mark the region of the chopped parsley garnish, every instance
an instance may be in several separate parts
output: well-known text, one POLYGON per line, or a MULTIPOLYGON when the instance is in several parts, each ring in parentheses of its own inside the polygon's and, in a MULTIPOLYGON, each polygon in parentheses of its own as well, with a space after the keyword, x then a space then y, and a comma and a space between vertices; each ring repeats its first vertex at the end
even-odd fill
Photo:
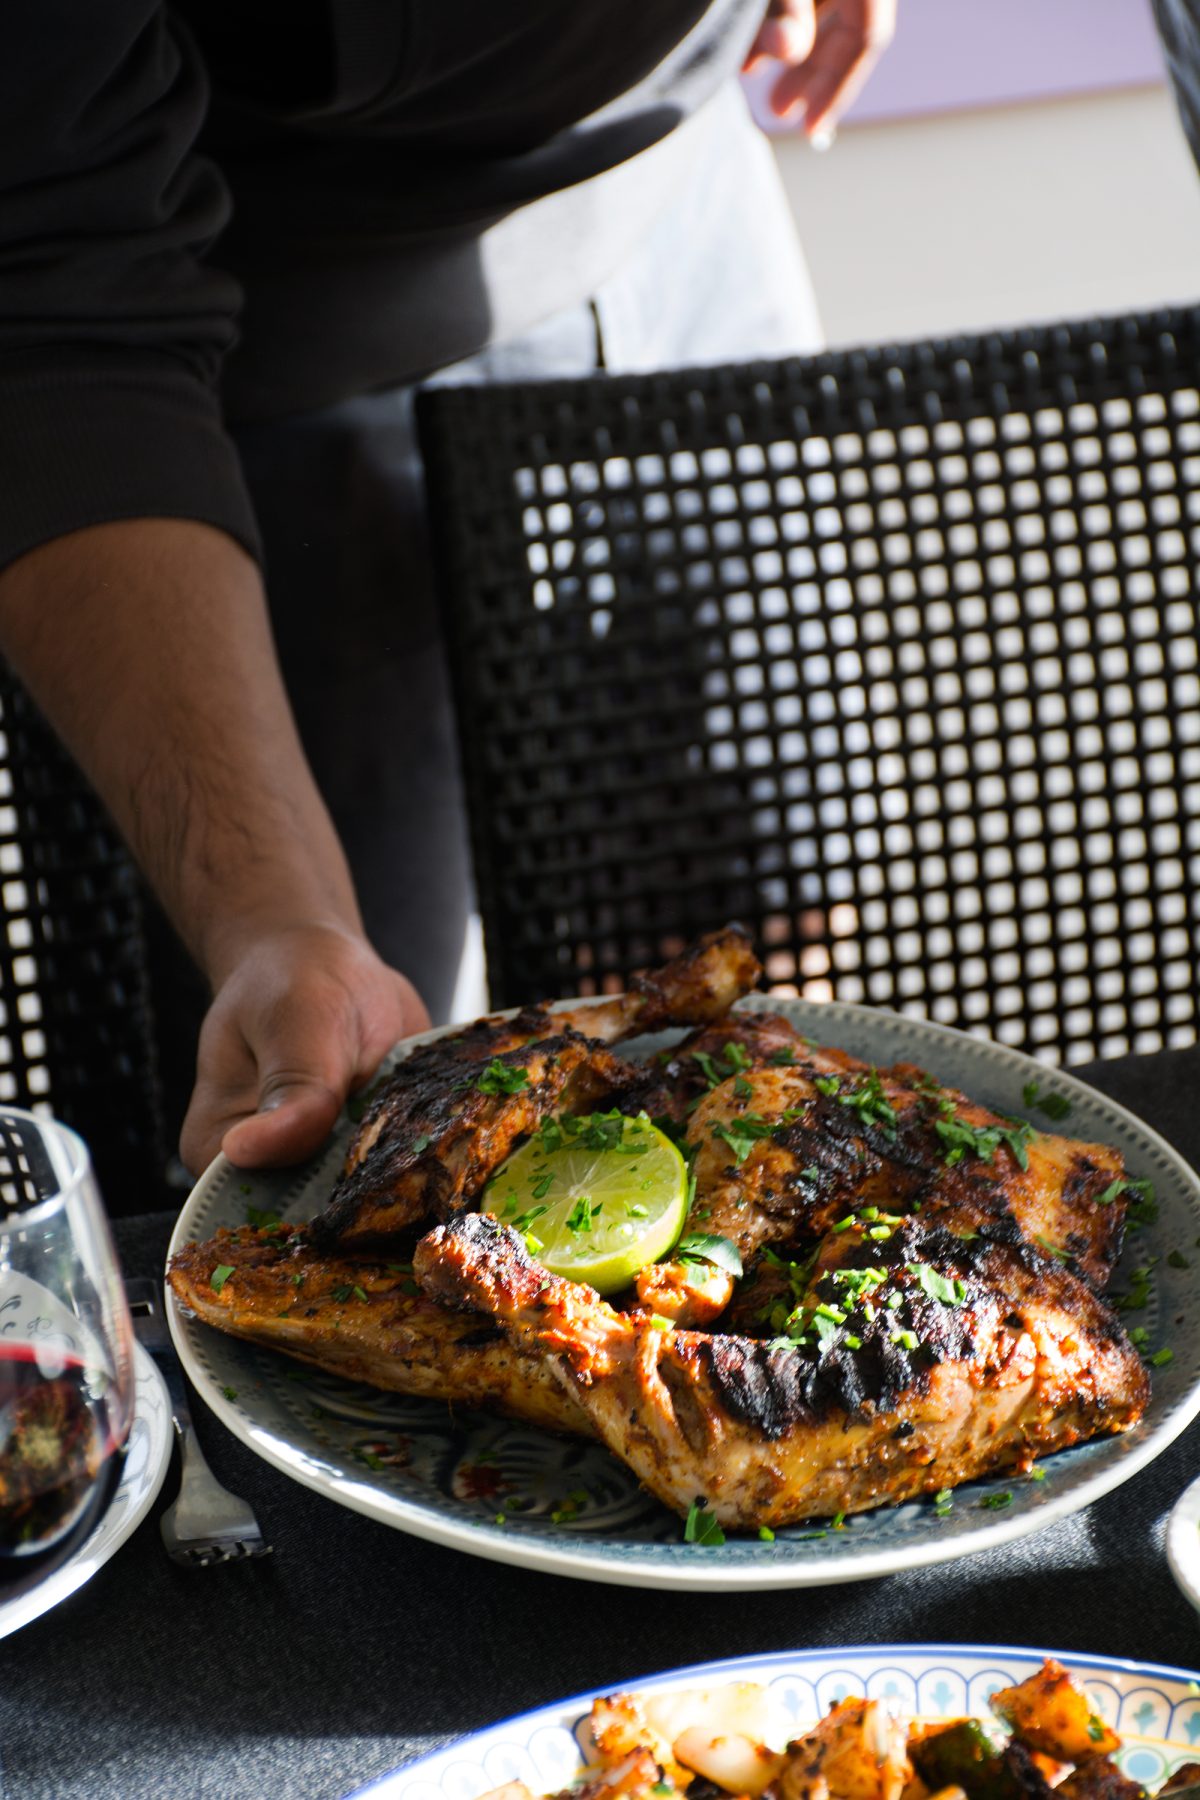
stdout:
POLYGON ((775 1532, 769 1526, 761 1525, 758 1529, 758 1536, 761 1542, 771 1542, 775 1541, 775 1532))
POLYGON ((715 1515, 708 1509, 706 1500, 701 1497, 693 1501, 688 1513, 684 1530, 684 1541, 705 1547, 719 1547, 725 1543, 725 1535, 715 1515))
POLYGON ((225 1384, 222 1388, 222 1392, 224 1396, 228 1401, 233 1402, 237 1400, 238 1396, 236 1388, 225 1384))
POLYGON ((1108 1295, 1110 1304, 1119 1312, 1143 1310, 1150 1299, 1152 1283, 1152 1271, 1157 1262, 1156 1258, 1150 1260, 1147 1264, 1133 1270, 1129 1278, 1130 1286, 1126 1293, 1108 1295))
POLYGON ((767 1061, 770 1066, 789 1066, 794 1065, 796 1059, 793 1051, 788 1046, 782 1046, 771 1054, 767 1061))
POLYGON ((1096 1196, 1096 1204, 1109 1204, 1122 1194, 1127 1193, 1133 1196, 1128 1205, 1126 1217, 1130 1225, 1134 1228, 1155 1222, 1158 1216, 1158 1208, 1152 1183, 1147 1180, 1132 1180, 1119 1176, 1103 1192, 1096 1196))
POLYGON ((215 1293, 219 1294, 229 1278, 234 1272, 234 1265, 217 1265, 210 1277, 210 1287, 215 1293))
POLYGON ((969 1153, 988 1163, 992 1162, 998 1149, 1003 1145, 1007 1147, 1022 1170, 1029 1169, 1028 1144, 1038 1136, 1035 1129, 1026 1122, 1013 1119, 1004 1124, 974 1126, 959 1116, 952 1100, 940 1102, 938 1118, 934 1120, 934 1128, 946 1151, 945 1161, 948 1166, 955 1166, 969 1153))
POLYGON ((337 1285, 329 1291, 332 1300, 338 1303, 343 1303, 350 1298, 353 1290, 350 1284, 337 1285))
POLYGON ((840 1078, 833 1076, 826 1077, 814 1077, 813 1084, 815 1090, 823 1096, 829 1098, 837 1097, 840 1089, 840 1078))
POLYGON ((959 1306, 966 1300, 966 1285, 958 1278, 945 1278, 929 1264, 917 1262, 906 1265, 927 1297, 948 1306, 959 1306))
POLYGON ((1007 1490, 1002 1493, 986 1496, 980 1500, 979 1504, 981 1508, 992 1510, 999 1510, 1011 1504, 1013 1497, 1012 1492, 1007 1490))
POLYGON ((1104 1739, 1105 1731, 1101 1722, 1095 1714, 1090 1714, 1087 1723, 1087 1730, 1089 1739, 1094 1742, 1099 1742, 1104 1739))
POLYGON ((673 1253, 673 1260, 688 1263, 709 1263, 736 1277, 743 1275, 743 1265, 740 1253, 735 1243, 726 1237, 714 1234, 694 1233, 685 1236, 679 1240, 673 1253))
POLYGON ((1042 1092, 1039 1080, 1035 1079, 1027 1083, 1022 1090, 1023 1103, 1027 1106, 1034 1107, 1045 1116, 1053 1121, 1063 1120, 1071 1114, 1072 1102, 1061 1094, 1051 1091, 1042 1092))
POLYGON ((1027 1473, 1029 1480, 1041 1482, 1046 1478, 1047 1471, 1040 1466, 1033 1466, 1027 1473))
MULTIPOLYGON (((691 1051, 691 1056, 700 1068, 710 1091, 716 1088, 732 1074, 741 1077, 742 1072, 753 1067, 752 1059, 741 1044, 735 1041, 729 1041, 722 1048, 719 1063, 711 1054, 701 1051, 691 1051)), ((750 1090, 749 1084, 742 1082, 746 1095, 750 1090)), ((735 1083, 735 1091, 739 1091, 735 1083)))
POLYGON ((749 1080, 744 1076, 740 1074, 734 1078, 733 1090, 736 1097, 743 1100, 751 1097, 753 1093, 753 1087, 749 1080))
POLYGON ((479 1092, 489 1095, 513 1095, 526 1089, 529 1084, 529 1074, 526 1068, 508 1064, 499 1058, 493 1058, 474 1083, 479 1092))
POLYGON ((602 1210, 603 1203, 594 1203, 582 1195, 575 1203, 566 1220, 567 1228, 574 1233, 590 1233, 596 1218, 602 1210))
POLYGON ((429 1134, 423 1133, 417 1136, 411 1147, 413 1153, 420 1156, 428 1147, 431 1139, 429 1134))
POLYGON ((1168 1347, 1162 1347, 1148 1358, 1151 1367, 1162 1367, 1173 1360, 1173 1351, 1168 1347))
POLYGON ((266 1233, 277 1232, 283 1222, 278 1212, 270 1209, 261 1209, 249 1204, 246 1209, 247 1224, 266 1233))
POLYGON ((1047 1254, 1059 1262, 1066 1263, 1071 1260, 1069 1253, 1054 1243, 1043 1235, 1034 1233, 1035 1240, 1047 1254))
POLYGON ((948 1510, 953 1505, 953 1491, 948 1488, 943 1488, 934 1495, 934 1502, 939 1509, 943 1508, 948 1510))
POLYGON ((903 1329, 892 1332, 892 1341, 908 1352, 914 1352, 919 1346, 919 1341, 915 1333, 907 1329, 903 1329))
POLYGON ((838 1092, 836 1096, 840 1104, 855 1111, 863 1126, 878 1125, 884 1128, 887 1135, 894 1137, 897 1114, 886 1096, 877 1070, 873 1070, 858 1087, 847 1092, 838 1092))
POLYGON ((726 1143, 733 1152, 735 1164, 739 1166, 746 1160, 755 1142, 772 1135, 782 1121, 768 1121, 756 1113, 749 1112, 735 1116, 727 1121, 717 1121, 710 1130, 713 1137, 726 1143))
POLYGON ((362 1286, 355 1284, 351 1290, 354 1297, 366 1303, 368 1297, 362 1286))

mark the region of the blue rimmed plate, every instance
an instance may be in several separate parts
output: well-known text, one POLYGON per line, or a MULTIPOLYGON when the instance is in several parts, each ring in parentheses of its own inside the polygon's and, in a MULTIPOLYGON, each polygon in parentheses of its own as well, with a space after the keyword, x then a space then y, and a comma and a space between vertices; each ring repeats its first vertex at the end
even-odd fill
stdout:
MULTIPOLYGON (((786 1652, 702 1664, 619 1684, 622 1691, 666 1691, 736 1682, 755 1682, 768 1688, 782 1738, 800 1734, 837 1701, 852 1693, 893 1700, 899 1709, 926 1718, 987 1715, 991 1694, 1034 1673, 1047 1656, 1057 1657, 1086 1688, 1094 1711, 1126 1740, 1116 1759, 1128 1776, 1155 1791, 1176 1768, 1200 1755, 1200 1685, 1189 1670, 1069 1652, 966 1645, 898 1645, 786 1652)), ((615 1690, 610 1686, 521 1715, 475 1733, 355 1791, 347 1800, 470 1800, 508 1781, 524 1781, 535 1795, 564 1789, 582 1767, 581 1738, 592 1699, 615 1690)))
MULTIPOLYGON (((1133 1176, 1153 1181, 1161 1207, 1158 1222, 1131 1236, 1124 1268, 1157 1258, 1149 1303, 1137 1316, 1151 1349, 1170 1348, 1173 1359, 1154 1371, 1154 1395, 1143 1422, 1122 1437, 1096 1440, 1044 1460, 1042 1481, 1011 1477, 959 1487, 945 1517, 924 1501, 857 1516, 843 1530, 816 1536, 800 1527, 779 1531, 773 1543, 734 1537, 717 1549, 684 1544, 680 1521, 641 1490, 632 1474, 602 1447, 324 1376, 216 1332, 172 1305, 171 1327, 183 1361, 203 1398, 241 1440, 304 1485, 398 1529, 477 1555, 560 1574, 638 1586, 740 1590, 820 1584, 882 1575, 1002 1544, 1073 1513, 1134 1474, 1169 1444, 1200 1410, 1200 1316, 1190 1302, 1194 1274, 1168 1264, 1167 1255, 1200 1239, 1200 1179, 1162 1139, 1125 1110, 1076 1079, 997 1044, 917 1019, 859 1006, 754 996, 743 1007, 784 1012, 801 1032, 881 1065, 910 1061, 1003 1113, 1026 1115, 1023 1091, 1032 1079, 1070 1103, 1070 1115, 1052 1128, 1119 1147, 1133 1176)), ((299 1170, 246 1173, 219 1157, 197 1184, 181 1214, 170 1250, 246 1221, 249 1206, 301 1221, 323 1209, 354 1125, 344 1116, 324 1153, 299 1170)), ((674 1040, 676 1033, 627 1047, 639 1054, 674 1040)))

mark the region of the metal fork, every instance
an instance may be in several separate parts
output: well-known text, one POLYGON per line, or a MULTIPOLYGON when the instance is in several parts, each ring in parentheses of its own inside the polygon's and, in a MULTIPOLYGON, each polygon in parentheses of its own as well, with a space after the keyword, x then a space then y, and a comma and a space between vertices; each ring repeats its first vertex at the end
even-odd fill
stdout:
POLYGON ((181 1472, 178 1497, 162 1515, 161 1530, 167 1553, 183 1566, 204 1567, 214 1563, 247 1559, 271 1553, 251 1507, 216 1481, 200 1449, 191 1414, 185 1379, 163 1314, 161 1292, 151 1279, 130 1279, 126 1287, 136 1338, 154 1359, 165 1380, 171 1402, 173 1420, 180 1448, 181 1472))

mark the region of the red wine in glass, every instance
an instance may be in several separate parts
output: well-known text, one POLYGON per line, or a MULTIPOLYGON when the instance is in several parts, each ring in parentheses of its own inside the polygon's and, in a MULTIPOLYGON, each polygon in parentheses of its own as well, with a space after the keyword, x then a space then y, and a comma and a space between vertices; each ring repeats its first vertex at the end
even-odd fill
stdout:
POLYGON ((0 1340, 0 1593, 9 1598, 13 1581, 42 1580, 52 1567, 69 1558, 98 1522, 119 1482, 124 1446, 110 1400, 112 1383, 103 1371, 88 1368, 80 1358, 58 1356, 48 1365, 38 1345, 0 1340))

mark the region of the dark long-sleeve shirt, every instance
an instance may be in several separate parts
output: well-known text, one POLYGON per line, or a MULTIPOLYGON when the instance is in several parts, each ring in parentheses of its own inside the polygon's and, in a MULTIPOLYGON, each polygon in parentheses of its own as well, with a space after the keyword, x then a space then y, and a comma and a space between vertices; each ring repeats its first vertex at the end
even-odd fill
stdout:
POLYGON ((224 421, 280 417, 441 367, 578 299, 610 272, 666 203, 688 160, 688 121, 740 63, 763 7, 755 0, 373 0, 185 0, 169 10, 157 0, 20 0, 0 18, 0 566, 42 541, 102 520, 148 516, 205 519, 255 547, 254 518, 224 421))

